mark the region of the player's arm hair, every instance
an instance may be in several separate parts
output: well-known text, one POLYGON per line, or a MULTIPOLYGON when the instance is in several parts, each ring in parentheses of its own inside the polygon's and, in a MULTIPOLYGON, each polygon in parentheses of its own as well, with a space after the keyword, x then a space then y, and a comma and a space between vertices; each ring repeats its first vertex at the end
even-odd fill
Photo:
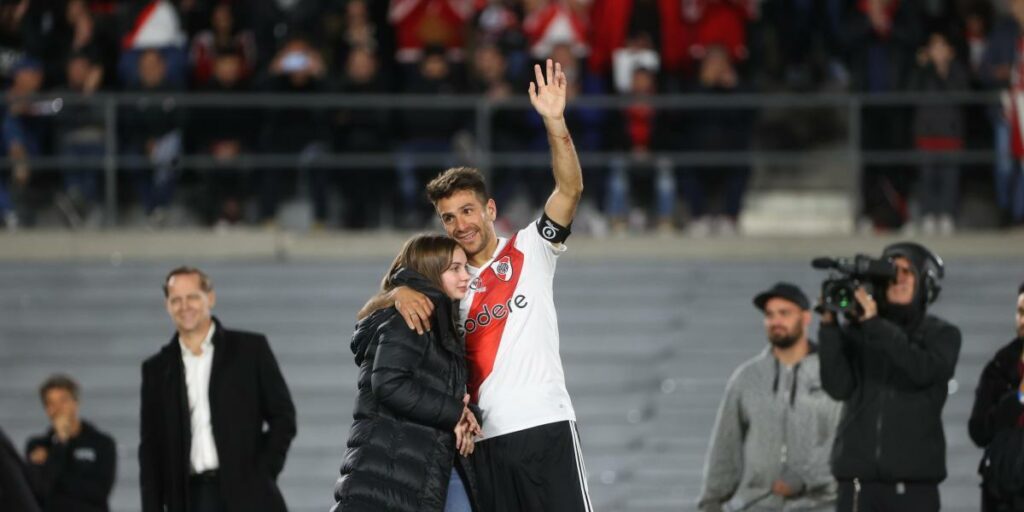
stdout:
POLYGON ((557 121, 545 122, 552 158, 552 166, 555 183, 555 188, 545 204, 544 211, 547 216, 559 225, 570 226, 583 192, 583 181, 581 168, 576 150, 564 118, 557 121))
POLYGON ((379 293, 370 298, 357 314, 357 321, 361 320, 378 310, 390 307, 394 304, 393 289, 392 291, 379 293))

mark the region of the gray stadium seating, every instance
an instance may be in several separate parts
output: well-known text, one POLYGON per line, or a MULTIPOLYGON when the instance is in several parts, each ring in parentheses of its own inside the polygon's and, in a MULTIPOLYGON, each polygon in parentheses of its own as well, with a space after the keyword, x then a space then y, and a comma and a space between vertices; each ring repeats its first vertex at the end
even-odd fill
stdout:
MULTIPOLYGON (((734 367, 763 348, 765 341, 758 313, 749 302, 754 294, 780 278, 800 283, 812 295, 822 277, 801 260, 766 263, 691 260, 683 262, 575 259, 568 255, 560 264, 556 289, 566 375, 578 416, 591 490, 597 510, 646 512, 692 510, 699 491, 709 435, 722 389, 734 367)), ((82 383, 82 415, 116 437, 120 456, 113 511, 138 511, 136 447, 140 362, 168 340, 173 328, 163 308, 159 284, 170 263, 0 263, 0 424, 18 444, 47 424, 35 390, 50 372, 67 371, 82 383)), ((213 278, 218 292, 217 314, 226 325, 267 333, 293 393, 299 413, 299 431, 280 482, 293 512, 326 511, 332 503, 332 489, 350 422, 356 370, 347 347, 355 313, 376 285, 386 260, 327 263, 223 262, 203 265, 213 278)), ((962 327, 965 343, 945 415, 950 476, 941 488, 944 510, 969 512, 978 508, 976 467, 980 452, 967 438, 966 424, 980 367, 1012 335, 1013 296, 1024 269, 1020 260, 960 259, 948 263, 948 279, 936 310, 962 327)))

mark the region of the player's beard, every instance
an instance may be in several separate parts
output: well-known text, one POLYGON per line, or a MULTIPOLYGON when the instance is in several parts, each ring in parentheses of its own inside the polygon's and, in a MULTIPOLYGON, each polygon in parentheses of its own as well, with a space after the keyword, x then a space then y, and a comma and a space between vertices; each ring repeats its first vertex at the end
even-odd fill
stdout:
MULTIPOLYGON (((477 255, 486 250, 492 239, 495 235, 493 229, 489 230, 488 231, 487 226, 481 226, 477 233, 477 242, 476 247, 462 247, 470 261, 474 260, 477 255)), ((488 259, 492 255, 486 254, 488 259)))

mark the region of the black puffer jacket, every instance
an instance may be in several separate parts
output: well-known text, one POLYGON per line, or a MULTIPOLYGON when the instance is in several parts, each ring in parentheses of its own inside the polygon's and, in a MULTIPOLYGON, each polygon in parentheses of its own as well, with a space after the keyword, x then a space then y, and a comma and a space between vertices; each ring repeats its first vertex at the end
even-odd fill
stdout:
POLYGON ((452 301, 420 275, 401 269, 393 281, 398 285, 407 286, 425 294, 434 302, 435 310, 431 331, 422 335, 410 330, 394 307, 378 310, 358 323, 350 345, 360 368, 356 406, 340 477, 335 485, 336 512, 373 511, 429 512, 443 510, 453 462, 457 461, 470 498, 474 502, 472 472, 467 461, 459 456, 455 447, 454 427, 461 417, 466 386, 465 346, 454 330, 452 301))
POLYGON ((892 482, 938 483, 946 478, 945 440, 941 416, 948 392, 948 381, 953 375, 961 344, 961 335, 958 328, 935 316, 926 316, 905 329, 878 315, 865 322, 841 328, 835 324, 823 323, 820 330, 820 369, 823 388, 832 398, 845 402, 832 455, 832 471, 837 480, 861 479, 865 481, 892 482))

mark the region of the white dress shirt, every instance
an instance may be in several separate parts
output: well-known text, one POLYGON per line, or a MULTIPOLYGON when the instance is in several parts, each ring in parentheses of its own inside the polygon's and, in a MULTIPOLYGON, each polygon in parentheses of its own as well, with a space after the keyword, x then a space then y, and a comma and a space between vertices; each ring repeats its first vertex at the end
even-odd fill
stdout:
POLYGON ((185 372, 191 430, 190 467, 192 473, 200 473, 211 470, 215 470, 220 466, 212 429, 209 399, 209 384, 212 367, 214 347, 211 341, 215 330, 215 324, 211 324, 208 334, 200 346, 201 354, 195 355, 179 340, 185 372))

